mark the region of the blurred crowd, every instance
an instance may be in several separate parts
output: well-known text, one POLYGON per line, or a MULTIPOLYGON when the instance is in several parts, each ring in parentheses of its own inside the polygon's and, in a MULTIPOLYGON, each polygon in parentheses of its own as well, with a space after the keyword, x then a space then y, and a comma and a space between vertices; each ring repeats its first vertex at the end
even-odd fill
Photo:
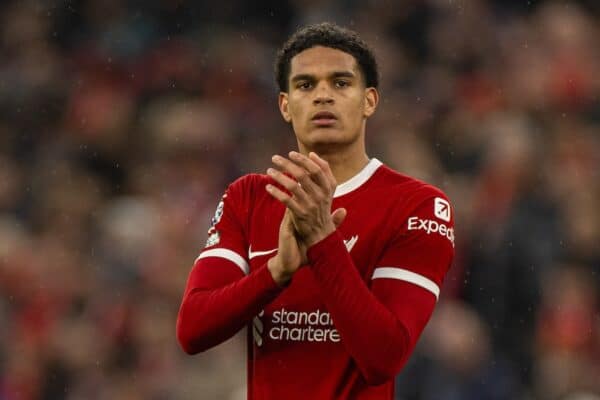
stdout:
POLYGON ((293 133, 278 114, 272 64, 277 47, 298 25, 329 20, 356 29, 376 49, 382 73, 380 109, 366 127, 369 155, 404 173, 435 183, 449 194, 456 210, 456 257, 443 288, 440 303, 409 364, 397 380, 397 400, 549 399, 600 400, 600 4, 595 1, 493 1, 489 0, 335 1, 308 0, 203 2, 158 0, 3 1, 0 5, 0 400, 67 399, 245 399, 245 338, 243 334, 195 358, 184 355, 175 341, 175 319, 187 275, 205 240, 211 216, 226 185, 244 173, 265 171, 272 155, 296 148, 293 133))

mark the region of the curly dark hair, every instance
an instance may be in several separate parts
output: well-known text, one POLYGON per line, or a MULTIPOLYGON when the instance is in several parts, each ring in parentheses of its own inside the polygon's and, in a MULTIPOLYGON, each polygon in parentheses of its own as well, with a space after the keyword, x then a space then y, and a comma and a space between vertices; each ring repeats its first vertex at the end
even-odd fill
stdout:
POLYGON ((379 79, 378 68, 374 53, 370 47, 361 39, 357 33, 353 31, 328 22, 318 23, 301 28, 291 35, 278 52, 275 61, 275 77, 280 91, 287 92, 289 88, 288 81, 290 70, 291 59, 299 53, 307 49, 317 46, 322 46, 337 49, 347 53, 353 56, 357 62, 365 80, 366 87, 378 87, 379 79))

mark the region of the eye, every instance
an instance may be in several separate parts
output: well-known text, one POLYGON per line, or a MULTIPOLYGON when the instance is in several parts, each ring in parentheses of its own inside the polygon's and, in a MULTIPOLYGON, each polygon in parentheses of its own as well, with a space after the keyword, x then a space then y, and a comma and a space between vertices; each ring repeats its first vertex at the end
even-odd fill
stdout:
POLYGON ((297 84, 297 88, 302 90, 306 90, 311 88, 312 86, 311 82, 306 81, 304 82, 300 82, 297 84))
POLYGON ((341 88, 349 86, 350 83, 348 81, 344 80, 336 80, 335 82, 335 86, 339 88, 341 88))

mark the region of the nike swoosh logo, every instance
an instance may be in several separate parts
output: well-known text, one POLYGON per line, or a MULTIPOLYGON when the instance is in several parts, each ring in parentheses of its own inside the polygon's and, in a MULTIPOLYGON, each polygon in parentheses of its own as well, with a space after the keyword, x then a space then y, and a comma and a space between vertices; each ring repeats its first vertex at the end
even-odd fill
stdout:
POLYGON ((251 244, 248 250, 248 258, 251 259, 255 257, 267 255, 273 253, 278 250, 278 248, 270 249, 272 250, 261 251, 257 251, 253 252, 251 249, 251 244))
POLYGON ((358 239, 358 235, 356 235, 350 238, 351 239, 344 240, 344 243, 346 247, 348 252, 350 252, 356 243, 358 239))

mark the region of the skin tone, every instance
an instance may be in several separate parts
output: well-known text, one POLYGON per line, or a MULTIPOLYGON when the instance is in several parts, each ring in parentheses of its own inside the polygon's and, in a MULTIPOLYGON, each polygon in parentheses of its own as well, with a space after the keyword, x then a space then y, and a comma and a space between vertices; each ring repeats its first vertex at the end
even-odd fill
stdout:
POLYGON ((266 186, 267 192, 287 207, 280 225, 278 251, 267 263, 274 280, 283 286, 302 265, 307 264, 306 249, 333 233, 343 221, 347 213, 342 207, 331 212, 333 196, 338 183, 344 182, 358 173, 369 161, 365 148, 365 134, 366 120, 375 112, 379 98, 377 89, 365 86, 365 80, 354 57, 340 50, 318 46, 301 52, 291 59, 288 92, 281 92, 279 96, 279 107, 284 120, 291 124, 296 135, 299 152, 291 151, 287 157, 275 154, 272 159, 274 167, 267 170, 267 174, 288 191, 289 195, 271 184, 266 186))

